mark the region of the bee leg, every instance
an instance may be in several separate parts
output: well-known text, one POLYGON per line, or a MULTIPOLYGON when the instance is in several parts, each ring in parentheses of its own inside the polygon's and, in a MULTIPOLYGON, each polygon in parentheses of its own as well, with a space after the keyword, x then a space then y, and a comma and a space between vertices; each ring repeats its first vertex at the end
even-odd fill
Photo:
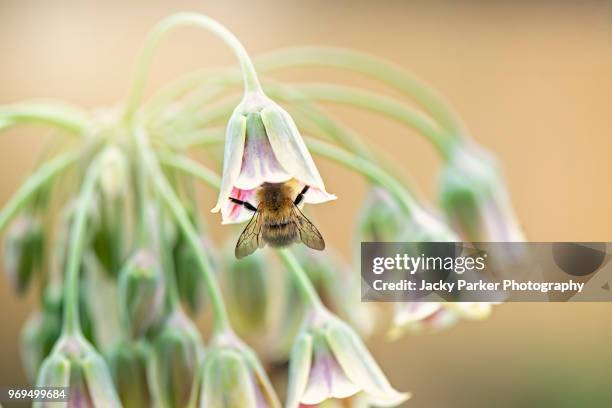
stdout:
POLYGON ((236 204, 244 206, 247 209, 251 211, 256 212, 257 210, 257 208, 251 204, 245 201, 240 200, 232 197, 229 197, 230 201, 231 201, 236 204))
POLYGON ((303 200, 305 195, 309 189, 309 186, 304 186, 304 187, 301 192, 297 195, 294 201, 294 205, 299 205, 303 200))

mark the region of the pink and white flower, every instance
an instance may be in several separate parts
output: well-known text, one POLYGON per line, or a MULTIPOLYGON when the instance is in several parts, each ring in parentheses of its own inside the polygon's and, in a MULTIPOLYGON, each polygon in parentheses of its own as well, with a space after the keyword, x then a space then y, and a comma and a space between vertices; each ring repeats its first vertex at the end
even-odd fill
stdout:
POLYGON ((318 311, 311 316, 295 341, 291 355, 289 374, 289 387, 286 408, 294 408, 319 404, 330 399, 345 399, 361 393, 377 406, 397 406, 409 398, 410 394, 399 392, 393 388, 359 337, 348 325, 329 313, 318 311))
POLYGON ((238 223, 248 220, 253 214, 243 206, 236 204, 229 200, 230 196, 257 206, 256 190, 264 183, 280 183, 291 182, 296 183, 296 188, 299 192, 305 186, 309 187, 304 199, 305 203, 322 203, 336 198, 334 195, 327 193, 323 181, 311 156, 293 120, 289 114, 260 91, 248 93, 232 114, 227 127, 222 181, 218 201, 212 212, 221 212, 223 224, 238 223))

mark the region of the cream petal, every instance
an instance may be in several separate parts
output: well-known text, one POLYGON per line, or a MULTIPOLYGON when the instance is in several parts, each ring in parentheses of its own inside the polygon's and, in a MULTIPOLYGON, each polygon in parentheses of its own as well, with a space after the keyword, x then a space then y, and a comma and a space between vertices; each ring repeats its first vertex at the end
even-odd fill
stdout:
POLYGON ((253 215, 252 211, 247 209, 243 206, 232 202, 228 197, 232 197, 247 202, 257 207, 258 203, 256 199, 256 190, 241 190, 234 187, 221 207, 222 224, 228 224, 241 223, 250 220, 253 215))
POLYGON ((238 179, 234 182, 234 186, 238 188, 248 190, 256 188, 266 182, 275 183, 280 183, 285 182, 293 177, 285 170, 277 160, 267 136, 266 131, 258 113, 251 113, 247 119, 246 137, 241 169, 238 179))
POLYGON ((278 161, 286 171, 305 184, 319 189, 325 192, 325 186, 313 160, 292 118, 281 108, 275 104, 265 108, 261 112, 261 118, 264 124, 271 146, 278 161))
POLYGON ((326 330, 326 339, 333 353, 349 380, 358 386, 371 398, 392 402, 398 404, 408 399, 409 395, 396 391, 390 384, 382 371, 361 340, 347 324, 339 320, 334 320, 326 330))
POLYGON ((229 122, 226 134, 223 171, 221 186, 217 203, 211 212, 219 212, 226 203, 234 185, 235 180, 238 178, 242 164, 242 160, 244 149, 246 133, 246 119, 243 115, 239 113, 237 108, 229 122))
POLYGON ((406 302, 404 303, 397 303, 393 321, 394 325, 400 325, 409 324, 409 323, 422 320, 430 316, 442 307, 438 302, 406 302))
POLYGON ((114 384, 105 362, 101 356, 90 352, 89 355, 85 356, 82 363, 82 367, 85 377, 89 394, 97 406, 111 406, 120 407, 121 404, 115 390, 114 384))
POLYGON ((255 388, 246 365, 240 355, 234 351, 230 350, 222 350, 209 355, 204 365, 202 392, 200 407, 213 408, 257 408, 255 388))
POLYGON ((308 383, 309 373, 311 368, 313 341, 311 334, 304 333, 299 335, 295 341, 291 352, 289 370, 287 398, 285 408, 298 408, 300 405, 300 400, 308 383))
POLYGON ((304 198, 304 203, 315 204, 323 203, 329 201, 335 200, 338 198, 334 194, 330 194, 325 191, 315 187, 310 187, 304 198))
POLYGON ((330 398, 336 398, 341 399, 349 397, 359 392, 362 389, 350 381, 345 374, 338 362, 325 342, 325 339, 320 338, 315 345, 314 359, 312 363, 307 386, 301 399, 302 403, 311 405, 318 404, 330 398))

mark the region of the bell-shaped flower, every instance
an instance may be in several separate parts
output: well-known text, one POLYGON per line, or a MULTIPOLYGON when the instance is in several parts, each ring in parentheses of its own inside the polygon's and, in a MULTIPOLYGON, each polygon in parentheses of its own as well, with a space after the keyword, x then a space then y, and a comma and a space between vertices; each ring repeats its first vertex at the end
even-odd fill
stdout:
POLYGON ((467 240, 474 242, 519 242, 524 241, 524 235, 513 210, 507 190, 500 171, 495 160, 489 152, 469 142, 455 147, 442 175, 440 191, 440 199, 442 208, 455 229, 467 240))
POLYGON ((410 395, 396 391, 389 383, 382 371, 357 334, 345 323, 327 311, 312 311, 296 340, 291 355, 289 373, 289 387, 286 408, 296 408, 302 405, 317 405, 331 398, 339 399, 348 398, 361 392, 376 406, 396 406, 408 399, 410 395))
POLYGON ((248 202, 257 207, 256 190, 265 183, 284 183, 291 180, 297 183, 297 191, 301 191, 303 187, 308 186, 303 202, 308 203, 320 203, 335 199, 334 195, 327 193, 321 176, 293 120, 289 114, 260 91, 248 93, 234 111, 228 123, 225 146, 222 183, 217 203, 212 212, 221 212, 223 223, 239 223, 250 218, 253 214, 243 206, 230 201, 229 197, 248 202))
MULTIPOLYGON (((80 335, 61 337, 51 353, 42 364, 36 383, 36 387, 67 387, 69 399, 66 406, 75 407, 122 407, 115 390, 111 376, 104 360, 88 342, 80 335)), ((57 402, 34 402, 33 408, 53 407, 57 406, 57 402)))
POLYGON ((281 405, 268 377, 254 352, 232 333, 224 333, 223 335, 217 336, 213 339, 202 366, 202 383, 200 393, 200 408, 280 408, 281 405))

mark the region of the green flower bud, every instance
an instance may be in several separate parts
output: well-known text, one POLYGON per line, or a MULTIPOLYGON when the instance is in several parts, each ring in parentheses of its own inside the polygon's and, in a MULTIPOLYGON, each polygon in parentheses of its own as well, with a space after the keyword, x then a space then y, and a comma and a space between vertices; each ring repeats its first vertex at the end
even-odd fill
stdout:
POLYGON ((147 365, 151 357, 150 351, 147 345, 142 342, 130 342, 122 341, 115 344, 106 355, 106 359, 117 390, 118 395, 124 407, 147 408, 153 405, 152 394, 149 387, 147 371, 147 365))
POLYGON ((135 337, 143 335, 158 322, 163 311, 165 290, 165 281, 159 260, 151 250, 141 249, 130 258, 120 273, 118 287, 118 294, 122 324, 124 325, 126 332, 135 337))
MULTIPOLYGON (((69 400, 66 406, 77 407, 122 407, 115 391, 112 380, 104 360, 82 336, 66 336, 59 339, 51 354, 44 360, 38 375, 36 386, 43 387, 69 387, 69 400)), ((32 407, 39 408, 54 407, 58 403, 48 402, 35 402, 32 407)))
POLYGON ((199 366, 203 352, 203 348, 199 332, 181 309, 177 309, 164 323, 160 330, 152 339, 153 356, 150 376, 153 390, 155 394, 156 406, 161 406, 175 408, 194 407, 198 397, 198 385, 199 366))
POLYGON ((10 226, 5 239, 4 250, 5 270, 17 293, 21 294, 26 290, 30 283, 33 276, 41 270, 44 254, 44 234, 43 229, 39 221, 29 214, 23 214, 16 218, 10 226))
POLYGON ((441 206, 452 225, 468 240, 474 242, 506 242, 523 241, 524 237, 513 210, 510 201, 502 176, 494 159, 489 153, 474 145, 458 145, 453 152, 451 158, 442 174, 440 185, 440 198, 441 206))
POLYGON ((387 191, 381 188, 377 187, 370 189, 366 197, 365 202, 360 212, 357 231, 357 242, 378 242, 393 241, 405 228, 405 221, 406 217, 397 203, 387 191))
MULTIPOLYGON (((177 285, 180 297, 186 304, 191 313, 197 313, 206 301, 206 287, 198 264, 196 255, 191 247, 181 235, 174 247, 173 253, 177 285)), ((201 246, 211 261, 213 270, 218 270, 218 261, 215 256, 216 252, 213 247, 211 242, 206 236, 201 236, 200 240, 201 246)))
POLYGON ((262 252, 256 252, 250 256, 239 260, 234 259, 233 252, 227 252, 225 259, 224 273, 220 276, 226 298, 226 302, 234 325, 241 332, 246 332, 263 329, 266 325, 270 306, 269 301, 272 295, 270 284, 271 277, 270 262, 262 252))
POLYGON ((110 144, 100 155, 101 175, 99 180, 101 190, 106 198, 111 199, 116 198, 126 193, 129 177, 128 161, 124 153, 116 146, 110 144))
POLYGON ((230 408, 280 408, 281 405, 269 380, 255 353, 232 334, 213 340, 213 346, 205 357, 202 369, 203 375, 200 404, 201 408, 217 407, 230 408))

